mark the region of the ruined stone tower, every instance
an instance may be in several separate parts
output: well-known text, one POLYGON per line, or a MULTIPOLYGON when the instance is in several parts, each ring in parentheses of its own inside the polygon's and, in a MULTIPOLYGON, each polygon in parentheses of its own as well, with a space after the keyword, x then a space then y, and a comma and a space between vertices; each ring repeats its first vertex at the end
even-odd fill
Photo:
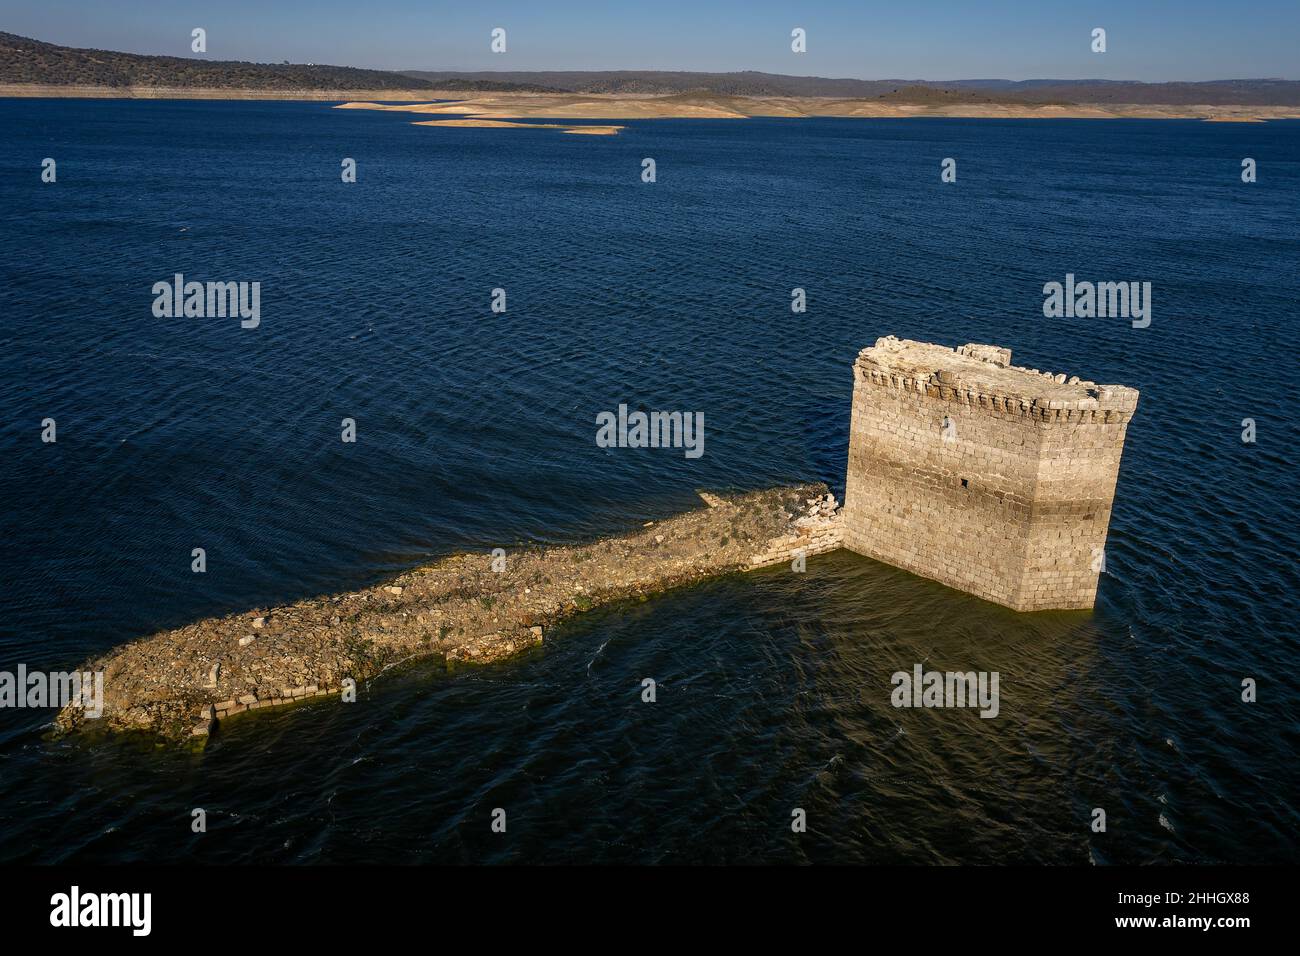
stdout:
POLYGON ((1019 611, 1093 607, 1126 429, 1138 400, 1137 390, 1011 366, 1009 349, 973 344, 954 349, 889 336, 861 352, 855 364, 851 431, 843 521, 844 547, 1019 611))

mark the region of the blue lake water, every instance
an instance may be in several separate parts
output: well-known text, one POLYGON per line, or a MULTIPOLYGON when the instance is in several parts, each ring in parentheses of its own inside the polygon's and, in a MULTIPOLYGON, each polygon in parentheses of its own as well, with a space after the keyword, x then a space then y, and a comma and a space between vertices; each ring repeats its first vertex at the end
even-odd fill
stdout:
POLYGON ((618 137, 410 126, 410 117, 301 103, 0 100, 2 538, 0 558, 0 668, 67 669, 120 642, 197 618, 361 586, 449 551, 589 539, 698 505, 694 489, 823 480, 842 495, 854 355, 881 335, 1008 346, 1016 363, 1140 388, 1142 399, 1128 435, 1096 612, 1018 615, 847 552, 811 559, 805 575, 769 569, 591 613, 551 632, 544 650, 505 664, 447 674, 433 662, 384 674, 350 706, 331 702, 234 720, 202 755, 115 741, 44 740, 50 711, 0 710, 0 860, 43 862, 767 862, 996 863, 1295 862, 1300 828, 1295 410, 1300 289, 1300 122, 865 120, 631 121, 618 137), (619 404, 705 413, 705 455, 596 447, 594 415, 619 404), (925 660, 927 669, 999 671, 1001 714, 891 708, 890 675, 925 660), (1152 323, 1042 317, 1042 285, 1073 272, 1081 279, 1152 282, 1152 323), (261 281, 261 321, 153 317, 151 285, 178 272, 197 280, 261 281), (208 810, 208 833, 190 833, 193 807, 208 810), (640 702, 641 678, 659 681, 657 703, 640 702), (493 807, 508 809, 507 834, 489 830, 493 807), (57 184, 40 183, 42 158, 57 159, 57 184), (958 160, 958 182, 940 183, 942 158, 958 160), (357 159, 358 182, 340 182, 341 158, 357 159), (193 547, 207 549, 207 574, 190 573, 193 547), (1258 161, 1258 183, 1240 181, 1242 157, 1258 161), (808 312, 790 313, 793 287, 807 289, 808 312), (356 419, 358 442, 339 442, 342 418, 356 419), (790 832, 794 807, 808 811, 808 833, 790 832), (656 159, 658 182, 641 182, 641 158, 656 159), (40 442, 45 417, 57 420, 57 444, 40 442), (1107 810, 1107 832, 1090 831, 1092 808, 1107 810), (495 287, 508 292, 504 315, 488 308, 495 287), (1258 442, 1242 443, 1242 419, 1255 419, 1258 442), (1258 681, 1258 702, 1240 700, 1246 677, 1258 681))

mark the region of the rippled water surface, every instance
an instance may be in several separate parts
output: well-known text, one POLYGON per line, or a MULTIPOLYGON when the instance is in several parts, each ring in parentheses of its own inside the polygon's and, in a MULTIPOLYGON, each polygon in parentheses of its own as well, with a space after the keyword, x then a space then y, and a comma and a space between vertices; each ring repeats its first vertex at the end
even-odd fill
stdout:
POLYGON ((846 552, 811 559, 806 576, 774 568, 591 613, 551 632, 544 649, 507 664, 447 673, 431 663, 390 672, 363 689, 357 705, 326 703, 234 720, 202 755, 157 750, 133 741, 44 740, 49 711, 0 710, 0 859, 28 861, 405 862, 1294 862, 1297 855, 1297 526, 1294 415, 1300 286, 1300 123, 894 120, 632 121, 618 137, 409 126, 409 117, 330 109, 324 104, 0 100, 0 211, 4 222, 0 386, 4 523, 0 554, 0 668, 68 669, 117 643, 193 619, 363 585, 442 553, 616 533, 697 504, 693 489, 823 480, 842 493, 853 356, 881 335, 1009 346, 1017 363, 1138 387, 1096 612, 1018 615, 846 552), (619 404, 705 413, 705 455, 597 448, 593 416, 619 404), (933 669, 999 671, 1001 714, 891 708, 889 675, 920 662, 933 669), (1154 283, 1153 324, 1042 318, 1042 285, 1065 276, 1154 283), (193 279, 261 281, 261 327, 242 331, 236 319, 154 319, 151 286, 179 271, 193 279), (958 159, 958 183, 939 183, 941 158, 958 159), (209 833, 190 833, 191 808, 208 810, 209 833), (507 835, 489 832, 492 808, 508 809, 507 835), (358 183, 340 183, 341 158, 358 160, 358 183), (207 549, 208 573, 190 573, 191 548, 207 549), (1258 160, 1259 182, 1240 182, 1242 157, 1258 160), (789 312, 794 286, 808 290, 808 313, 789 312), (357 444, 339 442, 341 418, 357 420, 357 444), (659 681, 657 703, 640 702, 641 678, 659 681), (39 442, 44 417, 58 421, 57 445, 39 442), (45 156, 58 160, 58 183, 39 182, 45 156), (1091 808, 1107 809, 1107 833, 1090 832, 1091 808), (1240 701, 1242 678, 1258 680, 1259 702, 1240 701), (808 811, 808 833, 790 832, 793 807, 808 811), (488 311, 494 287, 507 289, 507 313, 488 311), (645 156, 657 159, 658 183, 639 181, 645 156), (1245 417, 1257 421, 1258 443, 1240 441, 1245 417))

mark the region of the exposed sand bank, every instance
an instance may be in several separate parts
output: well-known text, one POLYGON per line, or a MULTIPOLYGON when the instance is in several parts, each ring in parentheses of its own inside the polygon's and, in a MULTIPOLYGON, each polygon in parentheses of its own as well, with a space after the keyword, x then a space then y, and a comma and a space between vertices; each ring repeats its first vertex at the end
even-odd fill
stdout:
POLYGON ((840 542, 839 514, 824 485, 816 484, 726 496, 700 493, 708 507, 647 523, 636 532, 586 544, 542 549, 512 549, 497 572, 489 552, 455 555, 410 571, 374 588, 204 620, 120 646, 82 669, 104 672, 103 715, 89 720, 77 706, 63 709, 55 722, 58 729, 141 730, 174 740, 208 737, 220 720, 251 710, 290 704, 340 692, 349 680, 360 683, 405 660, 431 656, 449 662, 484 663, 503 659, 542 643, 547 629, 572 614, 619 600, 640 599, 672 587, 721 575, 790 561, 797 549, 811 555, 837 549, 840 542))
POLYGON ((72 86, 0 83, 0 97, 342 101, 342 108, 393 109, 405 111, 458 113, 490 119, 636 119, 673 118, 740 119, 757 116, 822 116, 896 118, 917 116, 987 118, 1143 118, 1248 121, 1300 118, 1300 107, 1270 106, 1091 104, 969 103, 912 103, 900 100, 828 97, 734 96, 707 93, 633 94, 471 93, 463 91, 413 90, 245 90, 225 88, 72 86), (436 103, 432 100, 451 100, 455 103, 436 103))
MULTIPOLYGON (((1098 105, 1094 104, 942 103, 925 104, 876 99, 789 97, 746 97, 699 94, 609 96, 505 93, 471 95, 446 93, 454 102, 393 103, 350 101, 335 108, 362 109, 421 114, 469 116, 481 121, 500 121, 499 126, 529 126, 509 121, 595 119, 744 119, 752 117, 798 117, 893 118, 926 117, 1028 119, 1078 118, 1083 119, 1200 119, 1221 122, 1261 122, 1271 119, 1300 118, 1300 107, 1098 105)), ((592 129, 568 128, 568 132, 593 133, 592 129)), ((458 125, 490 125, 485 123, 463 123, 458 125)))
POLYGON ((560 129, 567 133, 594 135, 613 135, 625 127, 612 125, 586 126, 567 126, 562 124, 540 123, 527 123, 479 118, 418 121, 411 125, 424 126, 495 128, 560 129))

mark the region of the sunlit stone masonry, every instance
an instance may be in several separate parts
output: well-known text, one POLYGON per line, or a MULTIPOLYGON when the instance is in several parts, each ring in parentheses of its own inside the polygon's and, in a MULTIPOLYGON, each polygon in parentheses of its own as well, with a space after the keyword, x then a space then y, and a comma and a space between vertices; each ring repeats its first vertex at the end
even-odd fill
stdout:
POLYGON ((1010 365, 1010 350, 972 343, 956 349, 889 336, 861 352, 855 364, 850 444, 842 525, 844 547, 1019 611, 1093 607, 1126 429, 1137 405, 1138 391, 1010 365))

